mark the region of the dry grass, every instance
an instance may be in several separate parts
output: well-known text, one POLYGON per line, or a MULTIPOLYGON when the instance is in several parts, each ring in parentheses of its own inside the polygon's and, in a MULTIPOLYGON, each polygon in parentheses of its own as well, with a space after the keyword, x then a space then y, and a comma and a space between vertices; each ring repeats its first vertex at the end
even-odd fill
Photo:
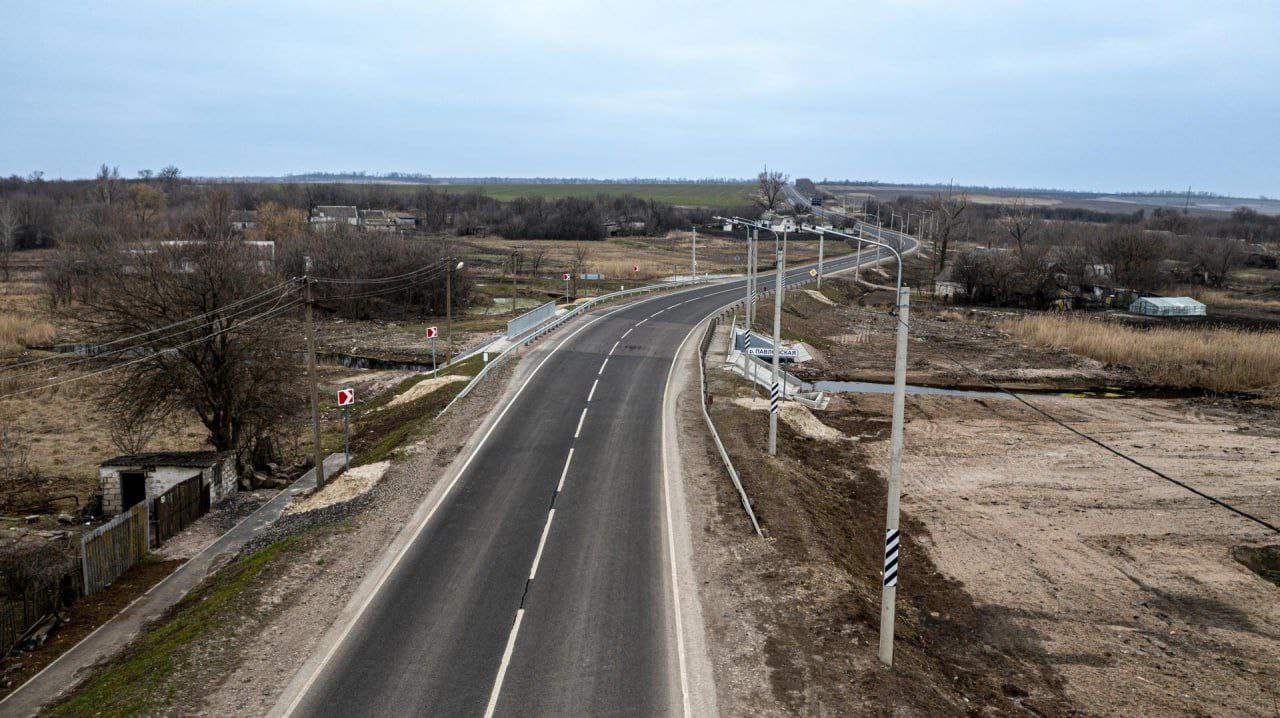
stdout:
POLYGON ((1280 300, 1275 295, 1265 296, 1240 296, 1227 291, 1204 288, 1197 288, 1187 293, 1189 296, 1210 306, 1228 309, 1247 309, 1280 312, 1280 300))
POLYGON ((0 356, 15 354, 29 347, 48 343, 52 341, 56 333, 55 327, 47 322, 9 314, 0 314, 0 356))
POLYGON ((1014 335, 1044 347, 1074 352, 1103 362, 1132 366, 1153 384, 1184 388, 1202 388, 1214 391, 1254 391, 1280 388, 1280 341, 1273 333, 1221 328, 1180 329, 1172 328, 1138 329, 1095 320, 1042 315, 1032 315, 1009 321, 1006 326, 1014 335))

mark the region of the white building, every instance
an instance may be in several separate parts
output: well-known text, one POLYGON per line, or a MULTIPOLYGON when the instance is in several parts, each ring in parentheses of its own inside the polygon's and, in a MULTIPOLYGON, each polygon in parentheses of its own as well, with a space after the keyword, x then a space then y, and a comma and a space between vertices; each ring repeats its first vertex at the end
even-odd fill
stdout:
POLYGON ((1130 304, 1129 313, 1151 316, 1206 316, 1206 305, 1189 297, 1141 297, 1130 304))
POLYGON ((345 224, 356 226, 360 224, 360 216, 356 206, 316 206, 311 212, 309 222, 321 229, 333 227, 338 224, 345 224))
POLYGON ((238 489, 238 480, 233 452, 160 452, 120 456, 103 463, 99 470, 99 482, 103 497, 103 511, 106 516, 115 515, 138 503, 158 497, 179 483, 198 476, 210 506, 215 505, 238 489))

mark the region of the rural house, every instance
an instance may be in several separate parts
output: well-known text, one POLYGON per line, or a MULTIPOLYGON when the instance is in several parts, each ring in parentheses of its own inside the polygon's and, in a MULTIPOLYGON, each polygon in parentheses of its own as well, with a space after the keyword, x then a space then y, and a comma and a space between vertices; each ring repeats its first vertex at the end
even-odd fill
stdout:
POLYGON ((360 218, 358 210, 355 206, 316 206, 311 212, 309 222, 321 229, 331 228, 339 224, 358 225, 360 218))
POLYGON ((236 471, 234 452, 201 451, 197 452, 158 452, 119 456, 103 463, 99 470, 99 482, 103 497, 103 511, 106 516, 115 515, 136 504, 159 496, 180 483, 199 477, 203 494, 201 502, 211 506, 216 504, 237 490, 238 478, 236 471))
POLYGON ((364 229, 368 231, 395 231, 397 227, 397 222, 394 216, 389 212, 382 210, 362 210, 359 212, 360 220, 359 225, 364 229))
POLYGON ((252 210, 235 210, 230 213, 230 224, 233 230, 239 231, 243 231, 256 228, 258 225, 256 211, 252 210))

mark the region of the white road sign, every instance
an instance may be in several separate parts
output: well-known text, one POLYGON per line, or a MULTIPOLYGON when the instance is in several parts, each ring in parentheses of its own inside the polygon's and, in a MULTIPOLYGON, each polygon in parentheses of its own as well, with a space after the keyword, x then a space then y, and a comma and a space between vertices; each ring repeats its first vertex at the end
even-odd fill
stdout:
POLYGON ((346 407, 354 404, 355 398, 354 389, 350 388, 339 389, 337 393, 339 407, 346 407))
MULTIPOLYGON (((746 354, 754 356, 773 356, 773 350, 769 347, 753 347, 746 349, 746 354)), ((789 348, 783 347, 778 354, 779 358, 785 358, 794 359, 799 357, 799 350, 795 348, 789 348)))
POLYGON ((569 281, 571 278, 571 274, 569 273, 565 273, 561 276, 564 281, 569 281))
POLYGON ((426 327, 425 334, 426 338, 432 339, 438 337, 438 328, 434 326, 426 327))

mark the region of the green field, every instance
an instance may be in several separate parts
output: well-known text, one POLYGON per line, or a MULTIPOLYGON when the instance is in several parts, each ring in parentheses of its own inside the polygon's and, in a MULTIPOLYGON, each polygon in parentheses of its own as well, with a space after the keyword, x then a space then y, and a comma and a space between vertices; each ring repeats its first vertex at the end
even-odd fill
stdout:
POLYGON ((548 199, 571 197, 594 197, 599 194, 618 195, 628 195, 673 205, 719 207, 733 207, 749 203, 752 185, 742 184, 499 184, 471 185, 458 184, 454 185, 430 185, 433 190, 461 192, 477 190, 486 195, 506 202, 521 197, 542 197, 548 199))

